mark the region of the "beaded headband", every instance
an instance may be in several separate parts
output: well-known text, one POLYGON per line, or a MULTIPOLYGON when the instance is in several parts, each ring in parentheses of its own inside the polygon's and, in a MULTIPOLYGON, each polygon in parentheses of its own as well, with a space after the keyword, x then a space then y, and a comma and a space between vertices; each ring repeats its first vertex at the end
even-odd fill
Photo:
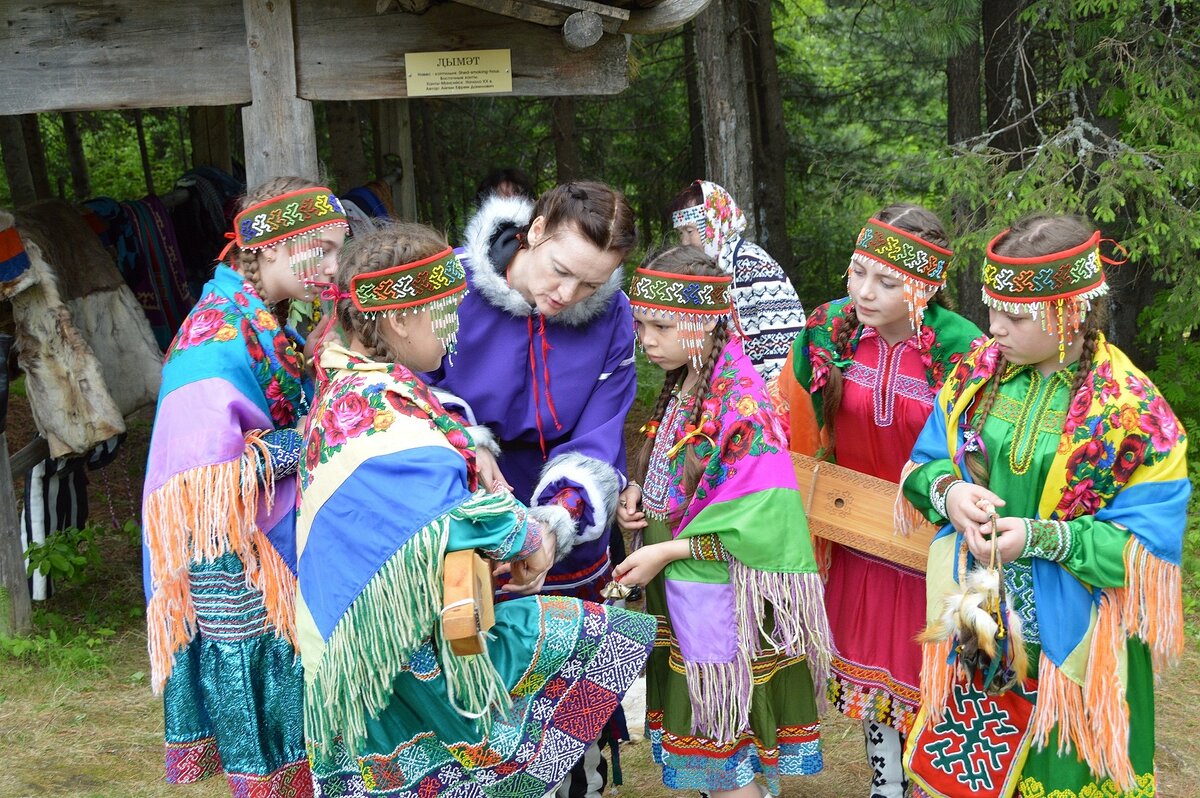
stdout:
POLYGON ((242 249, 254 252, 287 243, 289 251, 289 264, 297 277, 306 282, 314 281, 324 254, 323 248, 318 244, 318 230, 336 226, 349 230, 344 208, 329 188, 315 187, 288 192, 251 205, 235 216, 233 240, 242 249))
POLYGON ((706 326, 731 317, 730 288, 733 279, 728 276, 702 276, 667 273, 640 267, 635 271, 629 294, 630 304, 655 316, 676 320, 679 340, 696 368, 703 366, 706 326))
POLYGON ((1034 257, 1006 257, 995 253, 995 246, 1010 233, 1012 229, 1005 229, 988 244, 983 270, 982 298, 985 305, 997 311, 1016 314, 1028 312, 1035 319, 1041 319, 1043 329, 1056 332, 1059 338, 1059 362, 1065 359, 1065 346, 1071 343, 1092 309, 1092 300, 1107 294, 1109 290, 1101 262, 1116 264, 1123 262, 1105 258, 1100 252, 1101 233, 1097 230, 1082 244, 1065 250, 1034 257))
POLYGON ((403 315, 429 309, 435 335, 444 343, 450 352, 454 352, 458 326, 457 307, 466 288, 465 270, 452 248, 448 247, 434 255, 420 260, 354 276, 351 280, 349 292, 339 296, 351 300, 357 310, 370 317, 381 312, 398 312, 403 315))
POLYGON ((872 218, 864 226, 860 232, 852 260, 864 266, 878 265, 888 274, 901 282, 913 332, 919 331, 928 302, 937 289, 944 286, 948 264, 953 255, 952 251, 924 240, 909 232, 872 218))
POLYGON ((690 224, 695 224, 698 228, 706 223, 706 219, 705 208, 703 204, 691 206, 676 211, 672 213, 672 222, 673 228, 677 229, 690 224))

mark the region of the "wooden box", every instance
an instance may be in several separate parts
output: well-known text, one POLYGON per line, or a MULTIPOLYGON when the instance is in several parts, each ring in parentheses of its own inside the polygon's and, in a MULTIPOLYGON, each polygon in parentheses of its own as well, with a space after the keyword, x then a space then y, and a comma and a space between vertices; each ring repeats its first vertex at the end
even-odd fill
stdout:
POLYGON ((925 522, 908 537, 894 532, 893 514, 898 488, 897 484, 808 456, 792 452, 792 456, 811 534, 832 541, 922 572, 926 572, 928 548, 937 530, 932 524, 925 522))
POLYGON ((444 588, 442 618, 443 637, 457 656, 478 655, 486 650, 484 635, 495 623, 493 586, 490 563, 473 550, 447 552, 444 562, 444 588))

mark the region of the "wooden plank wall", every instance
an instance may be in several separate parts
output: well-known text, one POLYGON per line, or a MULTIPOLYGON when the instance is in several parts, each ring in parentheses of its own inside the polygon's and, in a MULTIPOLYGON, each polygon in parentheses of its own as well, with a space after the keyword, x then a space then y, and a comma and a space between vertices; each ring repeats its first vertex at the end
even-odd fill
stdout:
MULTIPOLYGON (((244 10, 242 0, 179 0, 167 3, 138 0, 77 0, 73 2, 4 4, 0 9, 0 73, 5 77, 0 92, 0 116, 50 111, 122 108, 244 104, 252 100, 244 10)), ((623 35, 606 34, 596 45, 576 53, 566 49, 559 28, 538 26, 451 2, 435 6, 424 14, 376 13, 376 0, 295 0, 295 14, 298 94, 304 99, 339 100, 405 98, 403 56, 406 51, 512 48, 514 95, 609 94, 627 86, 627 44, 623 35)))

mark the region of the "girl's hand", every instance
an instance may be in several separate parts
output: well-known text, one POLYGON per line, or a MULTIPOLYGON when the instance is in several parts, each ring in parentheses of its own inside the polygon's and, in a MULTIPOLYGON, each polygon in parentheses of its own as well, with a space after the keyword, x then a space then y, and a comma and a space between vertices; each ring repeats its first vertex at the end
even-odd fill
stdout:
POLYGON ((488 449, 480 447, 476 451, 476 467, 480 486, 491 492, 503 490, 511 491, 511 485, 508 484, 499 467, 495 455, 488 449))
POLYGON ((623 561, 614 568, 613 579, 623 584, 643 586, 648 584, 668 563, 691 556, 687 539, 679 539, 644 546, 628 555, 623 561))
POLYGON ((979 537, 990 531, 990 520, 996 508, 1004 506, 1005 501, 988 489, 972 483, 959 482, 952 485, 946 495, 946 508, 948 517, 954 527, 966 537, 969 545, 972 536, 979 537))
POLYGON ((556 538, 547 530, 542 531, 542 547, 526 558, 501 565, 494 573, 498 574, 506 571, 511 574, 511 581, 502 587, 502 591, 524 595, 535 594, 541 590, 548 572, 554 562, 556 553, 556 538))
MULTIPOLYGON (((997 519, 995 530, 997 555, 1002 563, 1009 563, 1019 558, 1026 545, 1026 528, 1023 518, 1006 517, 997 519)), ((991 537, 991 523, 985 525, 983 534, 972 534, 964 533, 968 548, 978 561, 984 564, 991 562, 993 544, 991 537)))
POLYGON ((640 486, 632 482, 620 493, 616 516, 619 528, 623 531, 632 532, 645 528, 649 523, 645 520, 645 514, 640 509, 642 490, 640 486))

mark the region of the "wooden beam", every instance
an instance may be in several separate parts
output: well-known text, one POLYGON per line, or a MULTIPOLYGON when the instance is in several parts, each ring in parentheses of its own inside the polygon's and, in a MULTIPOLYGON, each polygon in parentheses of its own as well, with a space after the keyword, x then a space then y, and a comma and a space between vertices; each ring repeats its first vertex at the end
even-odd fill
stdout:
POLYGON ((712 0, 664 0, 664 2, 650 8, 632 10, 627 21, 621 24, 619 32, 624 34, 647 35, 663 33, 676 29, 694 18, 708 7, 712 0))
POLYGON ((166 106, 242 104, 250 100, 250 83, 246 72, 245 27, 240 0, 183 0, 179 2, 144 2, 140 0, 78 0, 74 2, 36 3, 4 3, 3 16, 4 45, 0 49, 0 74, 4 75, 4 90, 0 92, 0 115, 35 112, 166 106))
POLYGON ((628 86, 628 44, 623 36, 607 34, 596 45, 581 52, 571 52, 563 45, 560 29, 526 24, 503 16, 481 13, 456 1, 435 6, 423 15, 376 14, 371 0, 346 0, 333 4, 319 0, 297 0, 296 18, 299 95, 309 100, 406 98, 404 53, 445 50, 508 49, 512 50, 513 95, 551 96, 618 93, 628 86))
POLYGON ((291 0, 244 0, 244 8, 252 103, 243 110, 247 184, 250 189, 274 176, 294 175, 316 180, 319 172, 317 158, 315 128, 311 104, 297 97, 296 55, 291 0))
POLYGON ((569 16, 563 24, 562 30, 564 43, 568 49, 575 51, 585 50, 598 42, 604 33, 603 21, 598 15, 588 11, 577 11, 569 16))
MULTIPOLYGON (((299 59, 295 96, 307 99, 351 100, 405 98, 404 52, 504 48, 512 50, 513 94, 531 96, 606 94, 620 92, 627 84, 627 43, 612 33, 584 52, 571 52, 562 42, 559 28, 574 9, 561 5, 551 8, 526 4, 520 0, 469 0, 436 4, 423 14, 377 13, 377 0, 176 0, 170 3, 149 3, 142 0, 65 0, 54 3, 6 3, 0 23, 4 44, 0 49, 0 75, 4 76, 4 90, 0 91, 0 115, 92 109, 240 105, 251 102, 251 73, 262 73, 249 65, 247 14, 268 14, 267 6, 291 11, 295 24, 295 52, 299 59)), ((623 32, 641 12, 634 10, 621 25, 623 32)))
POLYGON ((630 12, 626 9, 608 5, 590 0, 521 0, 530 7, 540 7, 553 10, 560 10, 570 14, 578 12, 587 12, 595 15, 600 18, 604 31, 615 34, 623 23, 628 20, 630 12))
POLYGON ((556 10, 527 4, 518 0, 454 0, 460 4, 499 15, 540 25, 555 26, 562 24, 570 14, 564 10, 556 10))
POLYGON ((10 636, 27 633, 31 626, 31 603, 21 541, 15 495, 8 453, 6 434, 0 432, 0 631, 10 636))
POLYGON ((211 166, 221 169, 227 173, 232 173, 232 159, 229 117, 226 107, 204 107, 190 107, 188 111, 193 167, 211 166))

